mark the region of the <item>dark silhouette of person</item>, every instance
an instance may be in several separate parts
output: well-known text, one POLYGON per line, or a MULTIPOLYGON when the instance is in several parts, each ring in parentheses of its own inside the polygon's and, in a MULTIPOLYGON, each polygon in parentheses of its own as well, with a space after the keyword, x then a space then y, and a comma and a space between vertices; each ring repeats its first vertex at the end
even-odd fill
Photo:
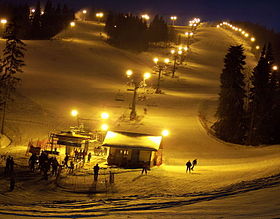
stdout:
POLYGON ((6 162, 4 174, 5 176, 9 175, 10 171, 10 162, 11 158, 9 155, 6 159, 6 162))
POLYGON ((73 174, 74 172, 74 163, 71 159, 70 163, 70 167, 69 174, 73 174))
POLYGON ((146 176, 147 174, 148 165, 145 161, 143 164, 142 171, 142 175, 145 171, 146 176))
POLYGON ((186 168, 187 166, 186 171, 187 173, 189 171, 190 174, 192 163, 191 164, 190 159, 186 164, 186 168))
POLYGON ((15 177, 13 173, 10 178, 10 191, 13 191, 15 186, 15 177))
POLYGON ((14 170, 14 162, 13 157, 10 158, 9 169, 9 174, 13 174, 14 170))
POLYGON ((43 179, 48 180, 48 172, 50 168, 50 162, 48 158, 46 158, 43 163, 42 166, 43 175, 43 179))
POLYGON ((64 159, 64 164, 67 168, 68 167, 68 163, 69 157, 67 153, 64 159))
POLYGON ((193 171, 194 168, 197 164, 197 159, 196 159, 192 161, 192 165, 191 170, 193 171))
POLYGON ((88 162, 90 162, 91 158, 92 154, 91 156, 91 153, 88 153, 88 162))
POLYGON ((52 174, 53 176, 57 176, 57 173, 59 164, 56 158, 54 157, 51 162, 52 170, 52 174))
POLYGON ((94 169, 94 181, 97 181, 98 179, 99 169, 100 169, 98 165, 99 164, 96 164, 93 169, 94 169))
POLYGON ((35 170, 35 164, 38 158, 37 157, 35 153, 33 153, 29 159, 29 166, 31 171, 34 172, 35 170))

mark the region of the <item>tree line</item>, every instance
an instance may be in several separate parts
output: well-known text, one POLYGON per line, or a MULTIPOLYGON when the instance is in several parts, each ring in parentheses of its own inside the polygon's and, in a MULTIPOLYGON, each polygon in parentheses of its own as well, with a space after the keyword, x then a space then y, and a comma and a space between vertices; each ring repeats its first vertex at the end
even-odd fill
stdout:
POLYGON ((245 30, 250 30, 250 32, 254 33, 255 38, 256 36, 257 41, 262 43, 263 44, 269 42, 271 43, 274 49, 274 57, 277 62, 279 62, 280 60, 280 33, 273 30, 274 29, 269 29, 259 24, 257 24, 250 22, 244 22, 246 21, 238 22, 236 21, 232 23, 240 27, 245 30))
POLYGON ((219 104, 216 112, 217 120, 212 127, 217 137, 225 141, 239 144, 250 145, 273 144, 280 144, 280 71, 273 69, 274 61, 271 44, 269 43, 263 47, 259 60, 252 72, 246 72, 244 49, 242 45, 230 47, 224 59, 224 67, 220 77, 221 85, 219 96, 219 104))
MULTIPOLYGON (((50 0, 48 0, 44 6, 44 10, 43 11, 39 0, 36 5, 33 12, 28 4, 18 5, 14 5, 10 3, 0 3, 0 14, 7 17, 8 22, 14 23, 17 27, 17 36, 19 39, 32 40, 49 39, 54 36, 61 31, 68 25, 70 21, 74 19, 74 14, 73 10, 69 9, 65 3, 61 8, 61 4, 53 5, 50 0)), ((5 38, 5 32, 4 35, 5 38)))
POLYGON ((152 43, 165 42, 171 41, 175 39, 176 35, 173 29, 167 25, 163 18, 158 15, 156 15, 149 25, 148 25, 146 20, 140 17, 129 14, 116 13, 110 12, 107 17, 105 25, 105 31, 108 36, 108 42, 113 45, 125 49, 129 49, 137 51, 143 51, 147 50, 152 43))

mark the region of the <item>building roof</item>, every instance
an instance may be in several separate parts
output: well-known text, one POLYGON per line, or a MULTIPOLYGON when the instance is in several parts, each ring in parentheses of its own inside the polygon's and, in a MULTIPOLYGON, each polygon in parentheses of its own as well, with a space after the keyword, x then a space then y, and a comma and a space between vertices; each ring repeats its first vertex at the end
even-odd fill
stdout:
POLYGON ((162 136, 154 136, 146 134, 139 133, 125 132, 118 132, 108 131, 103 142, 102 146, 114 147, 121 148, 135 149, 146 150, 155 151, 159 149, 162 140, 162 136))

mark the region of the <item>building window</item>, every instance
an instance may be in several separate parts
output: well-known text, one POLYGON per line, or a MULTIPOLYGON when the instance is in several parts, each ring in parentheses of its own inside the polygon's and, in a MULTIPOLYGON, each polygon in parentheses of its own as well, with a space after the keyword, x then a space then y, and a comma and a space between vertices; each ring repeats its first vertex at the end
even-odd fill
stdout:
POLYGON ((120 150, 120 154, 127 155, 128 155, 128 150, 120 150))

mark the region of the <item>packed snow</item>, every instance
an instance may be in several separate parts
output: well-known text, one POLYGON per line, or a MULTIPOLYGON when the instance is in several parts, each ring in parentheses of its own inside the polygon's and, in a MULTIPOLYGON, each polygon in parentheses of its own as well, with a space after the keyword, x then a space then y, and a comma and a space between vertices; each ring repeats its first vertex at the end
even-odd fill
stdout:
MULTIPOLYGON (((8 192, 9 180, 1 175, 0 218, 38 218, 42 217, 59 218, 85 218, 98 216, 104 218, 254 218, 275 218, 280 216, 280 174, 279 145, 254 147, 229 144, 219 140, 210 134, 209 127, 213 121, 219 89, 219 76, 223 67, 223 59, 230 45, 243 44, 246 50, 247 62, 251 69, 257 62, 250 50, 250 44, 229 30, 219 29, 206 24, 199 27, 194 37, 187 63, 179 67, 176 78, 166 77, 161 81, 162 94, 155 94, 151 88, 146 101, 137 103, 137 112, 141 120, 133 123, 127 119, 132 93, 127 91, 128 86, 125 74, 127 68, 139 73, 152 72, 154 56, 163 57, 169 56, 169 49, 156 49, 138 54, 112 47, 105 42, 106 37, 102 24, 79 21, 75 28, 69 28, 50 41, 27 41, 26 66, 22 75, 22 84, 14 102, 9 105, 6 123, 6 130, 17 136, 11 146, 1 149, 0 153, 13 155, 15 160, 16 184, 14 191, 8 192), (140 169, 132 169, 106 168, 106 157, 96 156, 82 168, 76 170, 74 175, 68 175, 65 170, 58 185, 54 183, 55 178, 51 176, 47 182, 40 174, 31 173, 27 167, 28 156, 26 156, 28 139, 42 139, 48 137, 49 132, 67 129, 77 121, 69 115, 72 108, 78 109, 81 117, 93 119, 93 126, 98 127, 100 123, 99 115, 103 110, 110 113, 110 130, 122 130, 158 134, 166 127, 171 134, 163 139, 163 165, 151 169, 147 175, 141 175, 140 169), (98 162, 102 167, 97 185, 93 183, 92 167, 98 162), (198 158, 198 164, 192 173, 186 173, 186 161, 198 158), (115 175, 115 184, 108 184, 108 174, 111 170, 115 175), (116 101, 116 95, 121 95, 124 101, 116 101), (148 108, 145 115, 143 108, 148 108)), ((183 34, 189 27, 177 27, 183 34)), ((148 83, 155 85, 157 74, 148 83)), ((5 163, 3 159, 1 167, 2 173, 5 163)), ((2 39, 1 48, 5 45, 2 39)))

